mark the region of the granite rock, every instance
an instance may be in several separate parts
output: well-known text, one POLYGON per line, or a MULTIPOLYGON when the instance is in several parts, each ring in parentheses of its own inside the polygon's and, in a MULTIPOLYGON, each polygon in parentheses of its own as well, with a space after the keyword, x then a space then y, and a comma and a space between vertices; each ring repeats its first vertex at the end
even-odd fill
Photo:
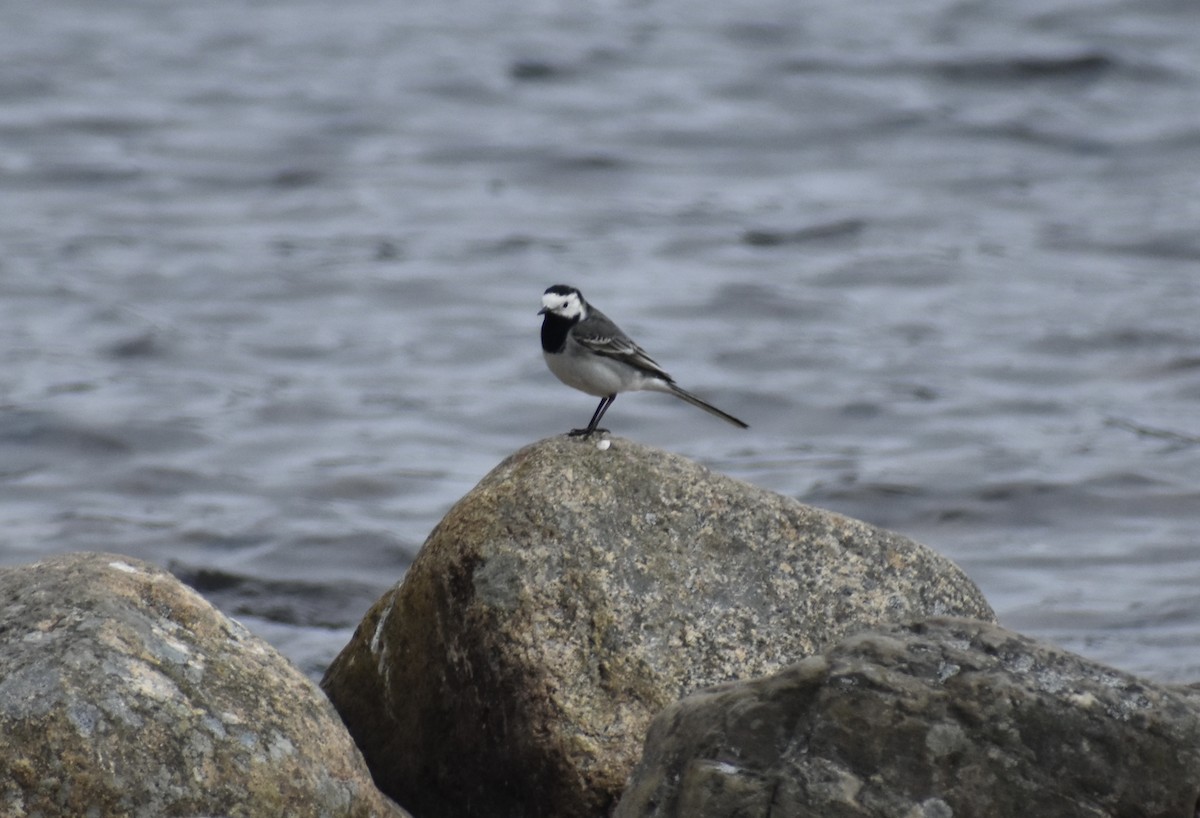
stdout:
POLYGON ((683 458, 621 439, 602 441, 563 437, 542 440, 508 457, 452 508, 431 534, 405 578, 374 605, 321 683, 362 749, 380 788, 423 818, 458 816, 593 818, 609 813, 627 782, 653 714, 688 693, 722 681, 763 675, 823 649, 844 634, 877 624, 948 614, 992 619, 993 613, 975 586, 949 561, 908 539, 740 482, 683 458))
POLYGON ((158 818, 169 815, 220 815, 232 818, 276 818, 284 814, 336 818, 403 818, 406 814, 376 789, 357 749, 321 691, 271 647, 222 614, 165 571, 126 556, 94 553, 63 556, 0 571, 0 814, 8 816, 87 816, 91 818, 158 818))
POLYGON ((1059 818, 1192 818, 1200 791, 1200 709, 1187 690, 1157 686, 991 624, 971 620, 937 619, 859 633, 770 677, 714 687, 671 705, 654 720, 643 757, 614 818, 1024 818, 1035 815, 1059 818))

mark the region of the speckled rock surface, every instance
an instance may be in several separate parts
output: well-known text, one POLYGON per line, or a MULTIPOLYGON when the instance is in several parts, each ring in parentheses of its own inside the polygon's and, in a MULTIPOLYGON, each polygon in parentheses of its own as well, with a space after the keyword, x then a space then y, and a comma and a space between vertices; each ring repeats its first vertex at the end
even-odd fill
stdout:
POLYGON ((162 570, 130 558, 96 553, 69 555, 0 571, 0 816, 117 818, 205 815, 251 818, 290 815, 329 818, 403 818, 406 814, 376 790, 357 750, 321 691, 273 649, 162 570))
POLYGON ((811 657, 767 678, 717 687, 672 705, 654 720, 644 758, 616 812, 616 818, 899 818, 1025 818, 1029 816, 1175 818, 1193 817, 1200 787, 1200 711, 1183 690, 1159 687, 987 623, 962 620, 934 620, 853 635, 823 655, 811 657))
POLYGON ((652 715, 686 693, 721 681, 763 675, 821 649, 846 632, 879 622, 903 621, 939 613, 992 618, 991 610, 974 585, 949 561, 907 539, 733 480, 680 457, 617 438, 607 448, 563 436, 534 443, 505 460, 447 514, 428 539, 404 581, 376 603, 322 682, 358 742, 381 788, 422 818, 461 816, 594 818, 611 811, 637 758, 652 715))

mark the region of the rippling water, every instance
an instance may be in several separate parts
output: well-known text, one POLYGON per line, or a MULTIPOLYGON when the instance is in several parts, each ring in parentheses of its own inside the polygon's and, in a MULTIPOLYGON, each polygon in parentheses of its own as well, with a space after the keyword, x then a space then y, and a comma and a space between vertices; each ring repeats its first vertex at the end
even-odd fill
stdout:
POLYGON ((439 516, 501 458, 526 442, 585 423, 595 402, 556 383, 540 361, 536 308, 546 285, 572 282, 640 341, 682 382, 753 425, 743 433, 662 395, 624 396, 605 419, 614 432, 695 457, 751 482, 909 534, 957 560, 983 588, 1007 625, 1129 670, 1175 681, 1200 677, 1200 229, 1200 10, 1192 0, 791 3, 757 0, 707 7, 679 0, 596 3, 209 2, 11 0, 0 40, 0 562, 17 563, 67 549, 109 549, 165 564, 318 675, 373 599, 397 579, 439 516))

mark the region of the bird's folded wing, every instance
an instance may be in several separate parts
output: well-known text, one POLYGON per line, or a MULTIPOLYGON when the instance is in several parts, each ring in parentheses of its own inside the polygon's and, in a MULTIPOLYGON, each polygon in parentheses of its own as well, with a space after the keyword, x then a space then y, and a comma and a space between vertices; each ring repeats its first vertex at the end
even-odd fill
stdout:
POLYGON ((577 330, 574 337, 577 342, 594 353, 621 361, 644 371, 648 374, 659 377, 671 384, 673 380, 669 374, 637 344, 624 335, 585 334, 577 330))

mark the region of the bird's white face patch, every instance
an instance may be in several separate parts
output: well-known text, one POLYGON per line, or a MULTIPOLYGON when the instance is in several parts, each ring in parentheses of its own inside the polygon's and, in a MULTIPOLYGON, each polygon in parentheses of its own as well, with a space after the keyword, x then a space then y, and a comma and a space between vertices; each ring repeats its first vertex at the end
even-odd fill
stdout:
POLYGON ((573 292, 568 294, 547 293, 543 295, 542 300, 543 306, 548 313, 570 320, 578 318, 582 319, 586 317, 584 305, 578 294, 573 292))

